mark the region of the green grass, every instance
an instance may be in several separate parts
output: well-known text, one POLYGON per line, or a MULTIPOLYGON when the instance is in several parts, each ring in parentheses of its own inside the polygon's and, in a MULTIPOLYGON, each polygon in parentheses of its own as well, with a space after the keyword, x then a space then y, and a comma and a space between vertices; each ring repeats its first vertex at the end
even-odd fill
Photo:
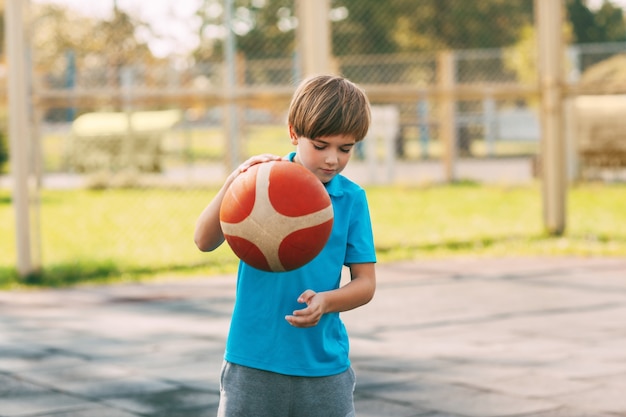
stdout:
POLYGON ((370 189, 369 195, 378 252, 383 260, 397 260, 411 258, 462 256, 535 256, 540 255, 621 256, 626 254, 626 185, 584 186, 575 187, 569 192, 567 230, 563 237, 551 237, 545 233, 542 218, 542 205, 539 187, 502 187, 463 184, 420 188, 403 188, 399 187, 370 189))
MULTIPOLYGON (((23 280, 18 279, 14 268, 15 252, 13 212, 8 191, 0 189, 0 287, 31 286, 60 286, 91 282, 107 282, 151 279, 162 276, 233 274, 238 262, 226 244, 212 254, 199 253, 192 239, 196 217, 215 194, 216 189, 170 190, 160 189, 109 189, 98 191, 44 191, 41 196, 40 223, 43 272, 23 280)), ((592 256, 626 256, 626 185, 583 185, 572 188, 569 193, 567 231, 563 237, 549 237, 543 231, 541 193, 538 185, 518 187, 488 186, 465 183, 456 185, 373 187, 367 189, 379 262, 440 257, 471 256, 546 256, 559 255, 592 256)))
MULTIPOLYGON (((224 161, 227 145, 222 127, 204 127, 202 128, 188 128, 169 131, 164 137, 162 145, 166 156, 164 162, 166 166, 171 167, 198 161, 224 161)), ((293 150, 285 125, 247 125, 241 129, 238 146, 243 157, 264 153, 284 155, 293 150)), ((69 134, 55 133, 47 133, 41 140, 44 171, 49 172, 67 171, 70 161, 71 139, 69 134)), ((538 143, 525 141, 499 141, 495 143, 493 151, 495 155, 502 157, 520 155, 535 155, 538 151, 538 143)), ((406 139, 404 158, 408 160, 422 160, 422 150, 417 131, 409 129, 406 139)), ((471 148, 472 156, 483 157, 489 154, 484 140, 473 140, 471 148)), ((428 158, 440 158, 444 152, 438 140, 432 140, 428 145, 428 158)), ((385 153, 385 144, 377 140, 377 152, 382 158, 385 153)))

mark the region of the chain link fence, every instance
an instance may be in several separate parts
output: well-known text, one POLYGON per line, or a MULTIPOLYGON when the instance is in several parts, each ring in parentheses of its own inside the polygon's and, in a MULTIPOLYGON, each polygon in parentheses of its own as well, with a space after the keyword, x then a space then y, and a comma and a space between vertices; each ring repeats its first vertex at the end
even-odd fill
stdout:
MULTIPOLYGON (((230 256, 227 249, 210 258, 198 253, 192 241, 194 220, 235 162, 261 152, 285 154, 291 150, 285 123, 290 94, 302 76, 297 35, 298 19, 295 0, 198 0, 182 12, 174 1, 166 4, 162 17, 150 16, 151 2, 113 2, 98 12, 75 10, 44 0, 31 3, 31 24, 34 107, 36 150, 42 170, 39 179, 42 190, 40 210, 42 261, 45 268, 72 268, 86 260, 89 265, 82 275, 108 268, 113 274, 193 268, 210 263, 217 265, 230 256), (72 204, 56 204, 60 198, 72 204)), ((532 181, 532 159, 539 151, 539 120, 537 115, 532 0, 408 0, 382 1, 331 0, 330 13, 333 69, 366 88, 375 109, 393 108, 395 124, 383 131, 384 140, 368 151, 357 148, 351 173, 366 185, 372 180, 372 162, 394 168, 384 181, 441 181, 441 105, 451 98, 440 91, 452 91, 457 152, 461 160, 506 161, 502 166, 522 165, 522 180, 532 181)), ((573 45, 567 50, 571 85, 579 84, 589 67, 623 53, 626 42, 573 45)))

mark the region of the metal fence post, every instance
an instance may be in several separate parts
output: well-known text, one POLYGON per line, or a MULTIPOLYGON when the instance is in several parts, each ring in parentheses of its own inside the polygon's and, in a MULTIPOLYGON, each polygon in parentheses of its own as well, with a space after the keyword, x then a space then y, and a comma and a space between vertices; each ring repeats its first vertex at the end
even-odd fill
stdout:
POLYGON ((544 226, 547 232, 553 235, 562 235, 565 229, 566 215, 566 163, 563 106, 563 97, 564 75, 563 66, 564 54, 562 34, 563 14, 563 0, 535 0, 535 6, 539 61, 538 65, 541 100, 541 115, 542 127, 541 150, 543 206, 544 226))
POLYGON ((29 186, 37 187, 36 180, 32 175, 30 159, 32 142, 29 120, 30 111, 29 102, 29 76, 31 72, 26 57, 28 49, 25 39, 24 24, 24 10, 27 3, 23 0, 7 0, 5 14, 8 60, 9 81, 8 88, 9 114, 9 132, 11 147, 11 169, 14 181, 13 190, 13 203, 15 215, 16 229, 17 270, 19 275, 23 277, 36 272, 39 268, 33 258, 32 231, 29 186))
POLYGON ((488 94, 483 100, 483 116, 484 138, 486 149, 486 155, 492 158, 495 153, 496 130, 497 126, 497 108, 495 100, 491 94, 488 94))
POLYGON ((224 56, 225 60, 225 72, 224 77, 225 95, 228 103, 225 105, 224 124, 228 156, 227 161, 227 173, 231 172, 241 163, 240 146, 239 123, 237 105, 235 101, 236 97, 236 40, 233 30, 234 6, 234 0, 226 0, 225 11, 225 17, 226 35, 224 56))
POLYGON ((331 39, 329 18, 330 4, 330 0, 296 0, 296 10, 298 21, 297 37, 300 62, 301 69, 300 73, 305 77, 311 76, 317 74, 327 73, 332 70, 331 65, 331 39))
POLYGON ((457 136, 455 108, 456 103, 454 98, 455 70, 455 60, 453 51, 442 51, 438 57, 438 82, 441 93, 441 98, 439 118, 439 139, 443 149, 443 159, 445 179, 449 182, 453 182, 457 180, 456 170, 457 148, 457 136))

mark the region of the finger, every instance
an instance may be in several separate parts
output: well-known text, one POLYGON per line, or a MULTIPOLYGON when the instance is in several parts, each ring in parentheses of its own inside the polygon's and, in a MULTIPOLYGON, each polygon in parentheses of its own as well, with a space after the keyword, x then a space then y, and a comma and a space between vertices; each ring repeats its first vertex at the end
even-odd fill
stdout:
POLYGON ((310 315, 312 312, 311 308, 307 307, 299 310, 295 310, 292 314, 294 316, 301 316, 299 317, 310 315))
POLYGON ((256 162, 254 163, 260 163, 272 161, 280 160, 283 158, 282 157, 272 154, 267 153, 265 154, 260 154, 249 159, 256 162))
POLYGON ((308 327, 312 327, 316 325, 317 323, 318 322, 307 317, 301 317, 291 316, 287 315, 289 316, 285 316, 286 321, 291 325, 295 327, 305 328, 308 327))
POLYGON ((316 294, 317 293, 312 290, 308 289, 299 296, 297 301, 300 303, 305 303, 308 305, 312 299, 316 294))
POLYGON ((240 165, 238 169, 240 173, 244 172, 254 165, 258 164, 282 159, 282 157, 276 155, 270 154, 262 154, 256 155, 251 157, 240 165))

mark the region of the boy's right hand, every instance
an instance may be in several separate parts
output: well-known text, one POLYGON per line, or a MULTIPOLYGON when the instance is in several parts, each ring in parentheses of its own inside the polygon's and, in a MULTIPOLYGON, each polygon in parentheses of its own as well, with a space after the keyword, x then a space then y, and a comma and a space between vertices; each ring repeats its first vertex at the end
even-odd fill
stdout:
POLYGON ((225 194, 228 188, 237 176, 244 172, 252 166, 260 163, 281 160, 282 158, 278 156, 270 154, 262 154, 251 157, 243 163, 229 175, 218 193, 202 212, 196 223, 196 228, 194 234, 194 241, 200 250, 206 252, 214 250, 223 243, 224 237, 219 218, 220 207, 225 194))
POLYGON ((283 160, 283 158, 279 156, 272 154, 267 153, 253 156, 238 166, 228 178, 229 182, 231 182, 240 174, 244 172, 254 165, 261 163, 275 161, 283 160))

